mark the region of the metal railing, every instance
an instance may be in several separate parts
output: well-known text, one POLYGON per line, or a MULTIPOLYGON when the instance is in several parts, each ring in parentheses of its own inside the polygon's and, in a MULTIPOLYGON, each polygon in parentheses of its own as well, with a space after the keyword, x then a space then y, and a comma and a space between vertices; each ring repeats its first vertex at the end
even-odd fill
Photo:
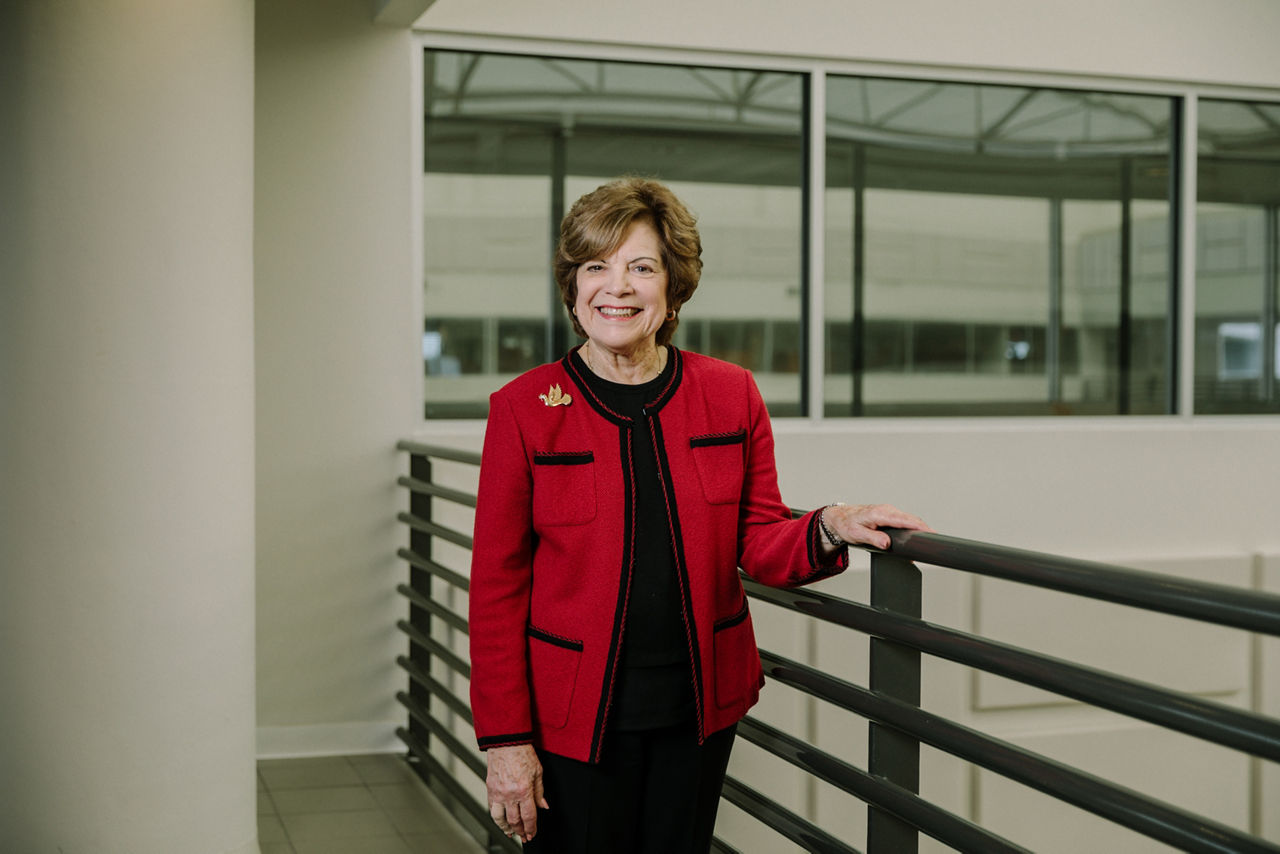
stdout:
MULTIPOLYGON (((1160 574, 996 546, 933 533, 893 531, 890 552, 872 552, 870 602, 862 604, 812 590, 769 588, 744 578, 748 596, 870 637, 870 679, 865 688, 763 649, 761 655, 767 677, 869 720, 867 769, 862 769, 749 715, 740 723, 737 735, 868 805, 865 850, 871 854, 907 854, 917 851, 921 832, 961 852, 1020 852, 1028 849, 920 797, 920 745, 925 744, 1181 850, 1196 852, 1280 852, 1279 845, 1057 761, 920 708, 922 652, 1263 759, 1280 763, 1280 720, 921 620, 922 582, 915 561, 1272 636, 1280 636, 1280 596, 1160 574)), ((448 800, 482 845, 495 852, 520 850, 490 823, 485 804, 466 788, 430 744, 435 738, 452 760, 483 780, 486 769, 471 740, 457 735, 456 721, 472 724, 468 704, 437 671, 469 678, 469 664, 446 639, 450 633, 467 631, 466 618, 446 605, 449 590, 467 591, 469 578, 432 559, 435 538, 470 550, 471 536, 433 521, 434 500, 474 508, 474 494, 437 484, 432 478, 432 459, 478 467, 479 454, 404 441, 398 447, 410 454, 410 474, 398 481, 410 491, 410 510, 398 517, 410 528, 410 546, 398 553, 410 564, 410 583, 398 589, 409 600, 410 618, 397 624, 410 638, 410 653, 397 659, 409 676, 409 689, 396 695, 408 712, 408 725, 398 731, 417 774, 448 800)), ((860 850, 731 776, 722 797, 810 852, 856 852, 860 850)), ((717 837, 712 849, 731 854, 737 850, 717 837)))

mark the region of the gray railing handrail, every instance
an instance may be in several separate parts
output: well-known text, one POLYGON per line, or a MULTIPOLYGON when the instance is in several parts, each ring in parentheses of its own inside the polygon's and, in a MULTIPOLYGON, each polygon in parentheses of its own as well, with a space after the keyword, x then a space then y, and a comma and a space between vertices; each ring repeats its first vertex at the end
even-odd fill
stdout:
MULTIPOLYGON (((893 554, 906 559, 1189 618, 1280 637, 1280 595, 1165 574, 986 543, 932 532, 890 530, 893 554)), ((396 447, 411 453, 479 466, 479 454, 405 440, 396 447)), ((474 508, 475 494, 439 487, 423 490, 424 482, 402 477, 399 484, 474 508)), ((461 532, 429 530, 469 549, 470 539, 461 532)), ((422 525, 424 521, 401 515, 400 521, 412 525, 422 525)))
POLYGON ((1280 720, 1035 652, 921 620, 903 617, 894 613, 805 588, 772 588, 744 579, 749 594, 756 599, 875 636, 886 638, 929 654, 1155 724, 1228 747, 1280 762, 1280 720))
POLYGON ((436 484, 406 476, 397 479, 397 484, 409 488, 411 492, 426 494, 442 498, 451 502, 474 508, 476 504, 476 496, 472 493, 441 486, 436 484))
POLYGON ((443 525, 426 520, 407 512, 402 512, 397 515, 397 520, 406 524, 412 529, 427 534, 439 537, 469 550, 473 547, 473 538, 469 535, 443 525))
POLYGON ((412 567, 424 570, 448 583, 462 592, 469 592, 470 578, 418 554, 407 548, 399 548, 396 555, 403 559, 412 567))
MULTIPOLYGON (((980 850, 987 854, 1031 854, 1028 850, 949 812, 887 780, 855 767, 844 761, 813 749, 808 743, 749 715, 740 722, 737 735, 786 760, 797 767, 869 803, 873 803, 911 822, 925 832, 964 850, 980 850)), ((766 659, 766 673, 777 678, 781 665, 766 659)), ((783 672, 781 681, 804 690, 804 683, 783 672)))
POLYGON ((892 554, 912 561, 966 571, 1088 597, 1242 629, 1280 636, 1280 595, 1170 575, 990 544, 941 534, 891 529, 892 554))
POLYGON ((415 455, 479 466, 481 461, 481 453, 406 439, 398 441, 396 449, 415 455))
MULTIPOLYGON (((1232 828, 1124 787, 950 720, 839 679, 767 651, 761 651, 767 674, 772 678, 870 719, 876 720, 946 752, 1057 798, 1187 851, 1222 852, 1236 854, 1274 852, 1280 849, 1232 828)), ((974 850, 997 850, 992 846, 984 845, 974 850)))
MULTIPOLYGON (((924 832, 964 852, 1024 851, 990 831, 919 797, 919 745, 925 744, 1182 850, 1218 853, 1280 852, 1277 845, 920 709, 920 655, 929 654, 1266 759, 1280 762, 1280 720, 921 620, 921 574, 914 561, 1252 632, 1280 636, 1280 596, 1243 588, 984 543, 933 533, 890 530, 891 550, 871 550, 871 597, 868 605, 808 589, 775 589, 744 579, 748 596, 868 635, 871 649, 869 687, 864 688, 761 649, 767 675, 773 680, 864 717, 869 723, 868 764, 864 770, 748 716, 738 734, 811 775, 861 799, 868 806, 867 851, 898 853, 916 851, 916 834, 924 832)), ((437 703, 466 724, 471 718, 465 691, 456 694, 452 678, 436 679, 434 664, 469 679, 471 666, 431 629, 465 633, 470 629, 453 596, 469 588, 469 578, 432 560, 431 542, 446 541, 470 550, 472 537, 433 520, 432 500, 475 508, 475 494, 434 483, 432 460, 480 465, 480 454, 405 439, 396 447, 411 454, 409 476, 397 479, 410 493, 410 510, 396 517, 410 529, 410 546, 397 552, 410 565, 411 583, 397 587, 411 607, 411 619, 396 624, 410 639, 409 655, 396 658, 410 679, 410 690, 396 695, 409 714, 408 727, 397 730, 420 777, 440 784, 474 820, 490 851, 519 852, 489 823, 483 803, 468 795, 444 761, 430 754, 430 738, 473 773, 483 777, 483 765, 446 722, 435 717, 437 703)), ((847 854, 858 849, 730 776, 722 795, 782 835, 813 851, 847 854)), ((720 854, 739 854, 717 837, 712 848, 720 854)))

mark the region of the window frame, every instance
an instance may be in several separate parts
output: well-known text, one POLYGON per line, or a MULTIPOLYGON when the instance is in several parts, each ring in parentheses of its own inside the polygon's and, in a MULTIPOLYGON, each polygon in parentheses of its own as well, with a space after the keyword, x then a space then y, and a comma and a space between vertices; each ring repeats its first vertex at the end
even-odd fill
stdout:
MULTIPOLYGON (((1176 246, 1171 255, 1169 378, 1171 406, 1165 414, 1082 414, 1065 418, 1055 415, 956 415, 940 419, 948 423, 997 424, 1047 422, 1055 424, 1120 420, 1127 424, 1152 419, 1162 422, 1228 418, 1266 418, 1267 414, 1199 414, 1195 413, 1196 271, 1198 101, 1202 98, 1280 103, 1280 91, 1250 86, 1046 72, 1039 70, 1003 70, 741 53, 623 44, 598 45, 569 41, 414 31, 415 164, 419 175, 424 162, 423 97, 423 57, 426 50, 468 51, 577 59, 720 67, 804 74, 808 94, 804 124, 807 148, 802 257, 805 268, 802 329, 803 364, 801 398, 808 412, 798 416, 774 416, 775 423, 818 426, 836 423, 938 420, 913 417, 829 416, 824 413, 828 320, 824 312, 825 246, 825 207, 826 79, 829 75, 885 77, 946 83, 1028 86, 1169 97, 1175 110, 1170 211, 1177 224, 1176 246)), ((426 419, 422 405, 418 407, 423 425, 443 429, 484 419, 426 419)), ((417 325, 420 330, 425 310, 420 284, 414 288, 417 325)), ((421 283, 423 237, 417 228, 415 268, 421 283)), ((415 182, 414 211, 422 212, 421 180, 415 182)))

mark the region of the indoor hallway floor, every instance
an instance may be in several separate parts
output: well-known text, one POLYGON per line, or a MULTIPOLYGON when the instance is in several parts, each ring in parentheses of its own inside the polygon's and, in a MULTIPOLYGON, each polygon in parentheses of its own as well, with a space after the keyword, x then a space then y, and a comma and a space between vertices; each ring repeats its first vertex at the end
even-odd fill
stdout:
POLYGON ((483 854, 483 849, 463 829, 397 754, 367 755, 267 760, 258 761, 258 827, 261 854, 483 854))

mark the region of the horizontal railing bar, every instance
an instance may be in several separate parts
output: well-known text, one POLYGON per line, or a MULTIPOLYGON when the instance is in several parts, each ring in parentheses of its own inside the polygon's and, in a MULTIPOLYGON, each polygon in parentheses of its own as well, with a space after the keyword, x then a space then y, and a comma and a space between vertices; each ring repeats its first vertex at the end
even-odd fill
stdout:
POLYGON ((469 706, 466 701, 459 697, 447 686, 433 677, 417 663, 402 655, 396 658, 397 664, 408 673, 412 680, 418 683, 434 697, 438 698, 467 723, 473 726, 474 722, 473 715, 469 706))
POLYGON ((739 850, 733 847, 718 837, 713 836, 711 844, 711 851, 717 854, 743 854, 739 850))
POLYGON ((867 803, 893 814, 932 837, 959 851, 989 854, 1030 854, 1029 850, 1013 843, 920 797, 916 794, 836 758, 812 745, 752 717, 747 717, 738 724, 738 735, 789 762, 804 771, 835 786, 867 803))
POLYGON ((1280 636, 1280 595, 1158 573, 989 544, 929 532, 890 530, 893 554, 906 559, 1010 580, 1036 586, 1267 634, 1280 636))
POLYGON ((1187 851, 1217 854, 1276 854, 1280 848, 1221 824, 1001 740, 919 708, 888 698, 762 649, 761 656, 767 676, 893 728, 923 742, 1143 834, 1187 851))
POLYGON ((469 679, 471 675, 471 669, 470 664, 452 651, 405 620, 399 620, 396 624, 397 628, 406 634, 417 645, 433 655, 437 656, 455 671, 469 679))
POLYGON ((485 779, 487 772, 486 762, 476 756, 420 703, 404 691, 398 691, 394 697, 409 711, 411 718, 429 729, 434 737, 438 738, 449 751, 460 760, 480 779, 485 779))
POLYGON ((439 537, 469 550, 473 548, 473 540, 471 536, 434 522, 422 519, 407 512, 401 512, 397 514, 397 519, 411 528, 418 531, 439 537))
POLYGON ((396 588, 397 592, 409 599, 411 603, 439 618, 453 628, 464 633, 469 633, 469 625, 466 619, 446 607, 442 604, 405 584, 399 584, 396 588))
POLYGON ((805 851, 820 854, 861 854, 858 849, 854 849, 822 830, 816 825, 808 821, 732 777, 725 777, 722 797, 792 841, 803 847, 805 851))
MULTIPOLYGON (((408 748, 411 756, 424 768, 413 768, 421 779, 424 770, 446 788, 453 801, 465 810, 475 821, 478 827, 487 827, 492 820, 484 806, 456 780, 452 773, 443 766, 412 733, 403 728, 396 728, 396 734, 408 748)), ((486 850, 493 851, 492 846, 496 841, 508 854, 520 854, 521 850, 520 846, 512 840, 499 834, 492 834, 480 845, 487 845, 486 850)))
POLYGON ((409 488, 412 493, 423 494, 441 498, 462 505, 474 508, 478 502, 475 494, 447 487, 431 482, 408 476, 399 476, 396 484, 409 488))
POLYGON ((1031 685, 1273 761, 1280 761, 1280 721, 1042 654, 1034 653, 1003 643, 808 590, 770 588, 750 581, 743 582, 753 597, 844 626, 901 643, 930 654, 1031 685))
POLYGON ((470 580, 467 576, 463 575, 428 558, 423 557, 410 549, 401 547, 397 551, 397 556, 407 561, 411 566, 426 571, 465 592, 469 592, 470 580))
POLYGON ((481 453, 473 452, 410 440, 401 440, 396 445, 397 449, 415 455, 480 466, 481 458, 481 453))

